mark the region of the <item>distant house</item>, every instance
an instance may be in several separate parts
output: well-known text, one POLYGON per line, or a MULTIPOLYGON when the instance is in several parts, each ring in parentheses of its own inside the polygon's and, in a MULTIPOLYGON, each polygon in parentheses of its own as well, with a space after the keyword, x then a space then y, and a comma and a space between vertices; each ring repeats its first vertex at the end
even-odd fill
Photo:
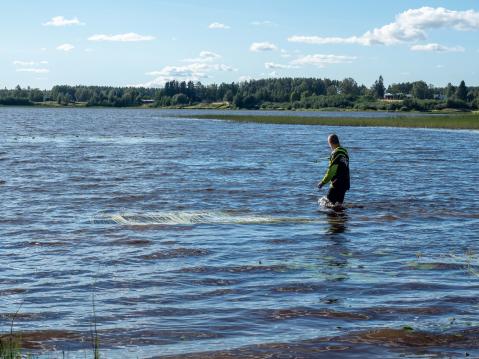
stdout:
POLYGON ((144 104, 151 104, 155 102, 155 100, 151 99, 143 99, 140 101, 144 104))
POLYGON ((442 94, 434 94, 433 98, 436 100, 445 100, 446 98, 446 96, 442 94))
POLYGON ((389 93, 389 92, 384 94, 384 99, 387 100, 400 100, 404 98, 406 96, 402 93, 389 93))

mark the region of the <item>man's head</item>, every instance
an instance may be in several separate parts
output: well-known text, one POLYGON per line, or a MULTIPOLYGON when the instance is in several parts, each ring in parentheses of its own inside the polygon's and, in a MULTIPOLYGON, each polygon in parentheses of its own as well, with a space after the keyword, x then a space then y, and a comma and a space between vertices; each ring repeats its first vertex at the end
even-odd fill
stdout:
POLYGON ((338 136, 335 134, 330 134, 328 137, 328 141, 329 145, 331 148, 333 150, 338 147, 340 146, 340 144, 338 136))

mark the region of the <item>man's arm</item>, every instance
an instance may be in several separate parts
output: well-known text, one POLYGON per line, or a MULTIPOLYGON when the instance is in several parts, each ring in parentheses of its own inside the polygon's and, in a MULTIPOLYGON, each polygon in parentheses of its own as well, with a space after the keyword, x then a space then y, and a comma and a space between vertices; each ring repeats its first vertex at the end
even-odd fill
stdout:
POLYGON ((318 185, 319 188, 321 188, 330 181, 336 175, 338 168, 338 164, 330 164, 328 168, 326 173, 321 181, 318 185))

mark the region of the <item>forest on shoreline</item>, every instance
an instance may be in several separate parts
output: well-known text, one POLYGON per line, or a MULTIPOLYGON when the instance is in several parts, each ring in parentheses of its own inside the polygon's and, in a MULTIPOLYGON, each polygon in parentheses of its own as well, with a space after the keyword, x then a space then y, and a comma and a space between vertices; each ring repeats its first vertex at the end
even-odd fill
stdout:
POLYGON ((479 110, 479 86, 469 87, 462 80, 457 86, 450 83, 445 87, 436 87, 423 81, 394 83, 386 87, 382 75, 370 87, 360 85, 352 78, 337 80, 314 78, 275 78, 206 85, 199 82, 169 81, 162 88, 57 85, 48 90, 18 86, 13 89, 0 89, 0 105, 19 105, 68 106, 137 107, 182 108, 190 106, 232 109, 265 109, 290 110, 309 109, 313 110, 332 109, 370 111, 368 110, 397 111, 437 111, 451 109, 466 111, 479 110))

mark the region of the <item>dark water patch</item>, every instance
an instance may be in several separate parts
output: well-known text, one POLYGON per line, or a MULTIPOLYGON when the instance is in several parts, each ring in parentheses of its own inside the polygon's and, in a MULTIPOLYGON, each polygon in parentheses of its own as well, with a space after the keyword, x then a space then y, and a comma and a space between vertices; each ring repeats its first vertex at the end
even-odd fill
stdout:
POLYGON ((21 288, 9 288, 5 289, 0 289, 0 297, 9 296, 26 293, 27 291, 27 289, 21 288))
POLYGON ((270 239, 272 240, 268 240, 268 242, 277 245, 285 245, 295 243, 295 241, 291 239, 270 239))
MULTIPOLYGON (((88 346, 90 345, 91 337, 91 333, 83 333, 71 331, 57 330, 43 330, 39 331, 23 331, 14 333, 14 340, 19 340, 22 349, 39 350, 52 350, 63 347, 68 350, 72 350, 88 346)), ((3 336, 5 340, 10 336, 9 334, 3 336)))
POLYGON ((277 293, 305 293, 316 292, 320 290, 325 287, 320 286, 320 285, 304 283, 289 283, 288 285, 280 286, 272 288, 271 291, 277 293))
POLYGON ((26 225, 31 223, 31 221, 29 219, 22 217, 11 218, 7 217, 2 217, 4 218, 0 218, 0 223, 4 224, 5 225, 26 225))
POLYGON ((8 324, 14 323, 21 322, 43 321, 47 320, 51 320, 56 318, 66 313, 54 312, 24 312, 20 311, 15 313, 0 313, 0 321, 4 321, 8 324))
POLYGON ((166 298, 161 301, 165 304, 170 303, 177 303, 183 301, 201 301, 206 299, 217 298, 221 298, 224 300, 223 296, 234 295, 246 295, 250 291, 244 290, 240 290, 228 288, 222 288, 224 289, 219 289, 207 291, 197 291, 193 293, 183 294, 180 301, 178 298, 174 298, 170 299, 166 298))
POLYGON ((100 338, 106 347, 111 347, 129 345, 164 345, 179 342, 185 342, 198 340, 219 339, 226 337, 220 330, 195 330, 191 328, 188 329, 178 329, 164 330, 160 329, 156 330, 152 329, 148 329, 132 330, 128 331, 123 329, 109 330, 100 330, 99 332, 100 338))
POLYGON ((30 241, 32 242, 28 242, 25 246, 28 247, 32 247, 30 246, 37 247, 61 247, 66 246, 70 243, 59 241, 47 241, 49 242, 43 241, 30 241))
MULTIPOLYGON (((178 241, 172 240, 164 240, 166 241, 161 241, 161 244, 166 245, 174 245, 178 244, 178 241)), ((176 228, 173 228, 173 230, 176 230, 176 228)))
POLYGON ((439 347, 450 346, 462 348, 472 348, 477 349, 477 341, 479 338, 478 332, 461 332, 449 334, 445 333, 433 333, 404 329, 397 329, 383 328, 358 333, 346 336, 343 340, 352 343, 360 343, 375 344, 393 346, 420 347, 439 347))
POLYGON ((248 358, 329 358, 366 358, 370 357, 379 358, 420 357, 467 357, 479 353, 477 347, 478 333, 474 331, 465 331, 448 334, 423 332, 385 328, 365 331, 343 336, 321 337, 308 340, 283 343, 270 343, 246 346, 236 349, 217 351, 193 353, 182 355, 161 356, 161 358, 191 358, 195 359, 238 358, 244 359, 248 358))
POLYGON ((230 273, 253 273, 276 272, 280 273, 285 272, 292 271, 292 269, 286 265, 244 265, 240 266, 220 267, 207 266, 187 267, 179 270, 179 272, 184 273, 206 273, 204 274, 213 273, 219 273, 223 272, 230 273))
POLYGON ((173 258, 190 257, 195 257, 208 255, 210 253, 208 250, 196 248, 176 248, 174 249, 164 250, 140 256, 138 257, 145 260, 169 259, 173 258))
POLYGON ((475 295, 471 296, 453 296, 449 295, 442 298, 440 299, 444 302, 449 303, 459 304, 457 303, 463 304, 479 305, 479 296, 475 295))
POLYGON ((153 241, 146 239, 119 239, 112 241, 108 242, 108 245, 120 245, 138 247, 150 246, 154 243, 153 241))
POLYGON ((362 295, 383 295, 397 293, 403 293, 407 291, 429 292, 432 291, 446 291, 466 289, 473 289, 467 286, 456 285, 441 283, 435 283, 422 281, 422 282, 413 281, 407 282, 395 282, 390 279, 390 282, 367 287, 362 289, 361 292, 362 295))
POLYGON ((192 282, 193 284, 203 286, 230 286, 238 284, 240 282, 237 280, 232 279, 216 278, 203 278, 205 279, 193 280, 192 282))
POLYGON ((283 309, 268 311, 265 312, 265 317, 271 320, 283 320, 299 318, 325 318, 329 319, 350 320, 368 320, 369 316, 365 314, 360 313, 346 312, 341 312, 332 310, 324 309, 302 308, 292 308, 288 309, 283 309))
POLYGON ((470 269, 478 269, 479 266, 476 266, 468 264, 451 263, 441 262, 411 262, 410 264, 402 268, 408 270, 446 270, 450 271, 470 269))

